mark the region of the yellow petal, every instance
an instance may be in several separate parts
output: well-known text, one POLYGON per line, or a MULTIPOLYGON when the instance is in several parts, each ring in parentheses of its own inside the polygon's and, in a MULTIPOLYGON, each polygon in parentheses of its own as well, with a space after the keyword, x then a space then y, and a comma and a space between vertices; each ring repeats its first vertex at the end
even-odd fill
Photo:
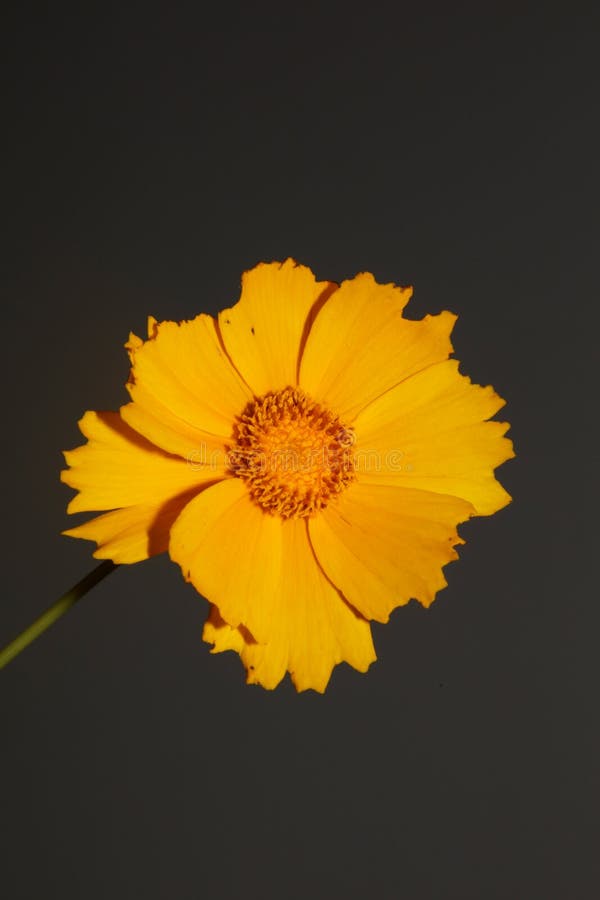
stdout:
POLYGON ((299 356, 312 310, 336 287, 328 282, 317 282, 309 269, 289 259, 282 263, 263 263, 243 274, 241 298, 235 306, 219 313, 219 326, 225 346, 231 359, 256 396, 297 383, 299 356))
MULTIPOLYGON (((288 667, 294 684, 299 691, 311 689, 321 692, 325 690, 334 666, 343 660, 363 673, 376 658, 369 624, 346 604, 338 591, 325 576, 316 562, 308 537, 306 520, 293 519, 284 524, 284 549, 285 575, 281 596, 280 613, 282 623, 287 623, 289 650, 288 667)), ((260 683, 260 664, 264 665, 269 647, 261 653, 260 648, 249 646, 247 650, 248 658, 256 658, 254 673, 256 680, 260 683)))
POLYGON ((471 505, 457 498, 415 490, 355 482, 333 503, 309 522, 309 532, 316 556, 325 574, 341 591, 348 601, 367 618, 386 622, 392 610, 414 598, 427 607, 433 600, 437 592, 447 584, 441 568, 457 556, 454 546, 462 542, 456 531, 457 524, 467 519, 473 512, 471 505))
POLYGON ((510 497, 494 477, 493 469, 514 455, 511 441, 503 436, 509 426, 505 423, 485 421, 503 406, 504 402, 491 388, 472 384, 469 378, 459 374, 457 361, 449 360, 430 367, 399 384, 365 408, 353 423, 356 436, 355 461, 360 477, 374 483, 411 487, 460 497, 472 503, 477 513, 483 515, 491 514, 506 505, 510 497))
POLYGON ((300 366, 300 386, 318 401, 349 421, 370 401, 416 372, 447 357, 452 349, 449 335, 457 317, 447 311, 415 322, 402 317, 402 311, 411 296, 412 289, 378 284, 370 274, 364 273, 343 283, 318 312, 308 335, 300 366))
POLYGON ((226 439, 201 430, 176 417, 173 413, 153 398, 142 385, 127 386, 136 401, 120 407, 121 418, 137 432, 167 453, 178 455, 195 468, 207 467, 216 472, 224 470, 227 466, 226 439))
POLYGON ((160 441, 165 450, 183 455, 197 449, 212 436, 222 440, 230 438, 234 419, 250 401, 251 395, 230 362, 222 346, 212 316, 200 315, 193 320, 180 323, 171 322, 153 323, 149 340, 140 345, 131 338, 127 345, 132 359, 131 383, 127 386, 136 408, 128 408, 125 414, 143 434, 153 441, 160 441), (162 432, 155 424, 164 421, 162 432), (181 443, 176 440, 179 430, 181 443))
POLYGON ((281 569, 281 519, 266 514, 251 502, 246 485, 240 479, 232 478, 218 483, 201 494, 186 507, 173 526, 169 551, 172 559, 180 565, 184 575, 202 595, 218 606, 222 615, 230 625, 244 624, 257 639, 265 640, 270 633, 272 612, 281 569))
POLYGON ((61 473, 61 480, 80 493, 69 502, 68 513, 108 510, 137 505, 158 504, 187 491, 199 490, 207 483, 223 476, 223 470, 197 469, 180 458, 168 455, 131 429, 116 412, 98 412, 88 411, 79 422, 82 433, 88 439, 87 443, 64 454, 69 468, 61 473))
POLYGON ((231 628, 214 608, 205 627, 204 640, 214 644, 214 653, 231 648, 239 652, 246 668, 248 682, 260 684, 269 689, 275 688, 288 670, 298 691, 310 689, 322 692, 326 689, 333 667, 344 660, 363 673, 376 658, 368 623, 351 609, 318 566, 308 539, 305 520, 293 519, 282 524, 282 561, 281 580, 272 612, 270 639, 265 643, 258 642, 242 628, 231 628))
POLYGON ((134 563, 164 552, 168 549, 169 535, 171 526, 183 508, 196 494, 195 491, 179 495, 161 504, 137 505, 109 512, 95 518, 86 523, 63 532, 63 534, 78 538, 95 541, 99 548, 92 554, 99 559, 112 559, 115 563, 124 564, 134 563))

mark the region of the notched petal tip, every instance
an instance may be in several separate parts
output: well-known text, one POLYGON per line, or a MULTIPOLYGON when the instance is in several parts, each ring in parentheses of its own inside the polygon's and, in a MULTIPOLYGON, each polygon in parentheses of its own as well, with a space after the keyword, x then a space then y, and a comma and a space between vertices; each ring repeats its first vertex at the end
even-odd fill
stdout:
POLYGON ((128 339, 124 345, 129 355, 130 361, 133 362, 133 359, 137 350, 143 345, 144 341, 138 336, 134 333, 130 331, 128 339))
POLYGON ((157 337, 160 324, 157 319, 153 316, 149 314, 147 322, 147 331, 148 339, 151 340, 157 337))
POLYGON ((402 300, 402 304, 399 310, 403 309, 413 295, 413 287, 400 285, 393 282, 378 282, 372 273, 367 271, 361 271, 351 278, 342 281, 340 287, 343 285, 351 285, 355 288, 361 287, 369 291, 375 290, 380 291, 388 291, 393 295, 398 295, 397 298, 402 300))

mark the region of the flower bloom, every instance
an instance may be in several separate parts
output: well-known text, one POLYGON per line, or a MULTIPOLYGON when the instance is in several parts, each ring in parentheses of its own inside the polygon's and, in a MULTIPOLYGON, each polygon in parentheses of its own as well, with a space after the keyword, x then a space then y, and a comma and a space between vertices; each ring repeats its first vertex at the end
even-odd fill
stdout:
POLYGON ((211 605, 203 636, 216 653, 230 648, 240 654, 250 682, 274 689, 288 670, 297 689, 324 691, 334 666, 343 660, 363 673, 375 658, 369 621, 386 622, 392 610, 414 598, 427 607, 446 584, 442 568, 457 556, 457 525, 474 515, 490 515, 511 500, 494 476, 494 468, 514 455, 505 423, 489 420, 505 403, 491 388, 473 385, 451 358, 450 334, 456 317, 448 311, 416 321, 402 317, 412 289, 379 284, 366 272, 340 284, 316 281, 310 269, 289 261, 260 265, 243 275, 240 301, 214 318, 204 314, 183 323, 149 321, 147 341, 131 335, 127 345, 131 360, 130 401, 117 412, 86 412, 79 424, 87 443, 65 454, 68 467, 61 479, 78 491, 67 510, 105 512, 64 533, 97 542, 96 557, 129 564, 166 551, 211 605))

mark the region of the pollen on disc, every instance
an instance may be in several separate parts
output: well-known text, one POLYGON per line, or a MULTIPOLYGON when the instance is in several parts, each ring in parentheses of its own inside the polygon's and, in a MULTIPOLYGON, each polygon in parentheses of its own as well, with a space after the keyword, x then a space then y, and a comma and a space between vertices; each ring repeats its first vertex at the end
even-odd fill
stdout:
POLYGON ((315 402, 299 388, 288 387, 280 391, 270 392, 250 403, 237 420, 234 431, 234 443, 229 449, 229 463, 232 473, 246 482, 252 499, 267 512, 286 518, 310 516, 327 506, 331 499, 343 491, 355 478, 352 454, 353 432, 343 424, 337 416, 315 402))

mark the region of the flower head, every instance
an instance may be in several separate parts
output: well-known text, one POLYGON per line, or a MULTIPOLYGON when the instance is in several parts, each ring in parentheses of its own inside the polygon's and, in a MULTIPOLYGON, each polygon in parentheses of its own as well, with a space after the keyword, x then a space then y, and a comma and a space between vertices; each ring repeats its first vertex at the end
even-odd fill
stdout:
POLYGON ((241 300, 214 319, 204 314, 183 323, 149 321, 147 341, 131 335, 127 345, 131 360, 130 401, 117 412, 86 412, 79 425, 88 443, 65 454, 68 467, 61 479, 77 490, 68 512, 105 511, 65 534, 96 541, 95 556, 129 564, 166 551, 211 605, 203 636, 219 652, 230 648, 240 654, 251 681, 273 689, 289 670, 297 689, 325 690, 333 667, 341 660, 364 672, 375 658, 369 620, 386 622, 392 610, 413 598, 428 606, 446 582, 441 569, 457 556, 457 525, 474 515, 489 515, 511 500, 494 476, 494 468, 514 455, 505 422, 489 421, 505 402, 489 387, 478 387, 458 371, 449 337, 456 317, 447 312, 412 322, 401 315, 412 290, 378 283, 366 272, 340 284, 317 282, 309 269, 290 261, 260 265, 243 275, 241 300))

